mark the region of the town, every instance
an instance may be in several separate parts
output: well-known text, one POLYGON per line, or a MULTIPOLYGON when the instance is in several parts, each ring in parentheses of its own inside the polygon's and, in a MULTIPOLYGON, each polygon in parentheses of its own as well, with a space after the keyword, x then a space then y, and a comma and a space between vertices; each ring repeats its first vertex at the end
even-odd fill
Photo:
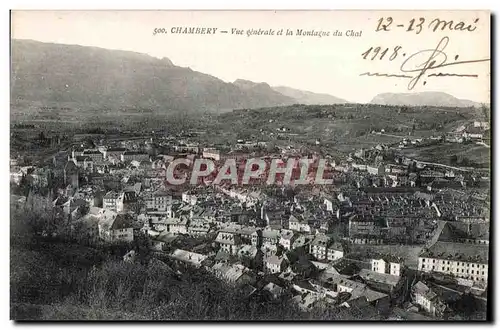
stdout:
MULTIPOLYGON (((473 121, 442 135, 425 137, 402 136, 379 129, 367 133, 373 136, 393 135, 395 142, 354 149, 345 154, 322 153, 323 141, 316 138, 306 152, 294 141, 295 137, 278 123, 273 135, 288 134, 285 142, 271 146, 268 138, 237 139, 223 145, 211 143, 193 129, 171 134, 163 131, 144 132, 133 137, 99 134, 55 133, 45 132, 34 125, 16 125, 10 135, 22 135, 47 152, 43 161, 31 161, 18 153, 11 154, 11 213, 34 212, 41 208, 52 216, 50 225, 36 226, 35 235, 41 239, 70 239, 86 246, 105 244, 129 244, 127 250, 118 256, 123 263, 139 263, 145 254, 133 246, 134 241, 147 241, 147 256, 178 272, 194 269, 203 270, 224 282, 228 288, 240 287, 248 299, 255 297, 272 301, 288 298, 304 313, 323 307, 335 314, 350 313, 358 319, 414 320, 485 319, 488 292, 490 217, 489 194, 490 179, 489 170, 459 163, 456 156, 454 166, 419 159, 404 152, 407 147, 471 143, 485 148, 490 147, 484 142, 490 127, 487 122, 473 121), (187 180, 179 185, 167 180, 169 164, 207 160, 218 168, 231 159, 239 170, 244 169, 249 159, 280 159, 282 163, 306 156, 313 165, 323 160, 328 184, 317 184, 314 173, 305 176, 308 184, 294 185, 267 181, 269 169, 253 173, 251 184, 241 185, 229 179, 217 180, 215 171, 193 179, 196 184, 187 180)), ((187 175, 189 170, 178 166, 175 175, 187 175)))

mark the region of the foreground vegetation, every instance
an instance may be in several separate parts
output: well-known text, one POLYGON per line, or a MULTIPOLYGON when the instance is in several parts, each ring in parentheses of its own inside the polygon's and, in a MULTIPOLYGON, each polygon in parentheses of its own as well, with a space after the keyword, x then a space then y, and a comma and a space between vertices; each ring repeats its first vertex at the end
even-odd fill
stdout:
POLYGON ((11 319, 20 320, 281 320, 304 319, 335 319, 340 316, 321 308, 308 313, 301 312, 288 296, 276 302, 261 294, 250 295, 242 288, 234 287, 220 280, 204 270, 185 266, 180 267, 165 258, 158 259, 149 254, 147 238, 138 239, 133 244, 115 245, 100 244, 91 246, 82 239, 71 234, 66 223, 50 212, 43 198, 37 197, 35 202, 29 202, 23 207, 11 206, 10 297, 11 319), (122 257, 130 248, 139 252, 136 262, 125 262, 122 257), (54 231, 56 236, 40 234, 54 231))

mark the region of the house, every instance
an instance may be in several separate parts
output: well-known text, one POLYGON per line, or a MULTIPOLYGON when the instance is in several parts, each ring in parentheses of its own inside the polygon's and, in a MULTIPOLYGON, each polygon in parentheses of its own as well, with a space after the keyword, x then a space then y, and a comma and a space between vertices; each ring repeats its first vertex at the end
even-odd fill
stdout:
POLYGON ((255 246, 251 245, 242 245, 237 254, 238 257, 243 264, 248 267, 255 270, 257 269, 261 269, 263 264, 263 252, 255 246))
POLYGON ((339 242, 333 242, 328 245, 327 250, 327 258, 325 258, 329 261, 334 261, 344 257, 344 250, 342 246, 339 242))
POLYGON ((94 166, 94 161, 91 157, 87 156, 76 156, 73 160, 74 163, 77 167, 81 168, 85 171, 89 171, 93 172, 94 166))
POLYGON ((363 280, 371 287, 381 292, 392 294, 396 293, 402 287, 403 283, 401 276, 391 275, 393 274, 381 273, 367 269, 361 269, 358 275, 363 280))
POLYGON ((260 230, 256 230, 252 232, 251 237, 251 243, 253 246, 260 247, 262 244, 262 231, 260 230))
POLYGON ((306 251, 309 251, 311 242, 314 238, 314 236, 312 235, 299 235, 296 240, 292 243, 292 249, 302 248, 306 251))
POLYGON ((221 152, 218 150, 214 148, 204 148, 202 153, 202 157, 205 158, 212 159, 216 161, 219 161, 221 158, 221 152))
POLYGON ((292 286, 293 289, 300 294, 318 294, 318 292, 314 285, 309 281, 307 280, 295 280, 292 286))
POLYGON ((219 244, 221 249, 222 250, 232 255, 236 255, 241 245, 241 239, 240 235, 231 231, 226 231, 220 230, 216 238, 215 242, 219 244))
POLYGON ((149 160, 149 156, 147 153, 138 151, 126 151, 121 154, 121 161, 124 162, 138 161, 140 162, 149 160))
POLYGON ((104 209, 113 211, 117 212, 117 201, 119 197, 119 195, 118 193, 113 191, 110 191, 104 195, 103 200, 103 207, 104 209))
POLYGON ((78 156, 83 156, 83 152, 86 150, 83 148, 74 148, 72 151, 71 158, 73 158, 73 159, 78 156))
POLYGON ((448 308, 447 304, 439 297, 437 293, 433 291, 430 287, 423 283, 424 282, 419 281, 413 286, 412 291, 412 299, 414 303, 431 315, 439 317, 443 317, 445 315, 448 308))
POLYGON ((255 283, 256 279, 255 274, 249 269, 241 264, 236 264, 230 265, 223 263, 217 263, 212 266, 211 270, 214 274, 216 276, 226 281, 231 284, 240 286, 241 285, 249 284, 251 285, 255 283))
POLYGON ((187 231, 187 232, 190 236, 195 237, 202 237, 207 235, 210 231, 210 227, 207 225, 196 225, 194 227, 192 223, 188 226, 187 231))
POLYGON ((482 140, 484 135, 483 134, 484 132, 482 128, 480 127, 472 127, 468 129, 467 129, 465 133, 463 134, 464 138, 468 139, 477 140, 482 140))
POLYGON ((99 235, 102 240, 109 242, 117 242, 119 241, 130 242, 134 240, 133 218, 128 214, 117 214, 109 218, 107 217, 100 220, 98 224, 99 235))
POLYGON ((331 239, 327 236, 323 234, 319 234, 315 236, 310 245, 309 253, 313 255, 316 259, 320 260, 324 260, 327 259, 327 246, 328 246, 331 239))
POLYGON ((119 212, 127 212, 134 211, 137 203, 137 194, 133 191, 126 191, 119 194, 117 199, 116 200, 116 211, 119 212))
POLYGON ((135 262, 137 258, 137 254, 136 254, 135 250, 131 250, 123 256, 123 260, 124 262, 133 263, 135 262))
POLYGON ((196 205, 198 199, 196 195, 190 192, 183 192, 181 197, 183 202, 192 205, 196 205))
POLYGON ((279 241, 280 237, 280 233, 279 230, 269 229, 264 229, 262 232, 262 245, 265 246, 272 246, 276 245, 279 241))
POLYGON ((89 206, 87 202, 83 199, 75 198, 69 198, 67 202, 65 202, 62 206, 63 211, 65 215, 71 216, 71 219, 75 219, 86 214, 87 211, 89 206))
POLYGON ((269 256, 264 259, 265 267, 265 271, 274 274, 283 272, 288 267, 286 258, 282 257, 279 257, 275 255, 270 255, 272 256, 269 256))
POLYGON ((173 259, 186 263, 190 264, 196 267, 200 267, 202 263, 206 258, 207 260, 207 256, 202 254, 196 253, 190 251, 179 249, 175 249, 169 256, 173 259))
POLYGON ((306 219, 303 217, 299 215, 296 216, 292 214, 289 218, 289 229, 298 232, 309 233, 311 232, 311 228, 306 219))
POLYGON ((375 306, 374 306, 373 302, 369 302, 367 297, 362 296, 355 299, 351 299, 331 309, 330 315, 334 315, 334 320, 340 320, 338 321, 348 320, 373 321, 384 320, 384 318, 381 314, 380 310, 375 306))
POLYGON ((153 193, 147 194, 144 200, 145 200, 146 208, 148 210, 164 212, 168 210, 167 209, 172 203, 172 196, 168 192, 161 190, 160 190, 153 193))
POLYGON ((401 276, 402 272, 403 265, 402 261, 398 258, 392 257, 386 257, 378 259, 371 259, 371 270, 378 273, 385 274, 390 274, 396 276, 401 276))
POLYGON ((85 150, 82 154, 83 157, 89 157, 91 158, 93 162, 102 162, 104 158, 102 153, 98 150, 85 150))
POLYGON ((109 157, 118 158, 116 159, 121 159, 121 155, 128 150, 126 148, 116 147, 112 147, 107 149, 103 152, 103 155, 104 159, 109 159, 109 157))
POLYGON ((485 130, 491 129, 490 128, 490 123, 486 121, 474 121, 473 126, 473 127, 477 128, 481 128, 485 130))
POLYGON ((385 173, 385 166, 383 165, 374 165, 376 166, 367 165, 366 168, 369 174, 374 175, 383 176, 385 173))
POLYGON ((188 232, 188 218, 183 216, 179 218, 167 218, 162 221, 163 225, 163 228, 168 232, 174 234, 187 234, 188 232))
POLYGON ((298 236, 294 231, 290 230, 283 229, 280 231, 280 235, 279 244, 282 245, 285 250, 290 250, 292 246, 293 242, 294 243, 298 236))

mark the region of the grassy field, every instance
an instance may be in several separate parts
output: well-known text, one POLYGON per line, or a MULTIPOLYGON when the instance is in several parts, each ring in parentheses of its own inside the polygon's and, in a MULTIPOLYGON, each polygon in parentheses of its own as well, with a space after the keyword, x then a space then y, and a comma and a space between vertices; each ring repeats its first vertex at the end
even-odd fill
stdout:
POLYGON ((440 144, 429 146, 402 149, 401 152, 408 157, 430 162, 435 162, 444 164, 454 166, 450 160, 454 155, 463 157, 475 163, 480 167, 488 167, 490 163, 490 156, 491 150, 487 147, 475 144, 444 143, 446 144, 440 144))

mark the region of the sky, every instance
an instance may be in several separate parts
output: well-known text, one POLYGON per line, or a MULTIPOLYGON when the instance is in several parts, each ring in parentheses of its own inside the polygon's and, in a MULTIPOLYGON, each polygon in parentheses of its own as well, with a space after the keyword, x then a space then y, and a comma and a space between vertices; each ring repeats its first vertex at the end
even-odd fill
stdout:
MULTIPOLYGON (((266 82, 272 86, 286 86, 319 93, 326 93, 354 102, 366 103, 379 93, 399 93, 433 91, 442 91, 459 98, 490 103, 490 61, 450 66, 436 72, 464 74, 477 74, 478 78, 448 77, 431 77, 420 80, 412 90, 408 90, 408 78, 359 76, 365 72, 395 74, 406 74, 400 71, 401 64, 415 52, 435 49, 444 36, 450 39, 444 51, 447 55, 447 63, 452 62, 457 54, 459 61, 486 59, 490 58, 490 28, 489 13, 481 11, 384 11, 156 11, 11 11, 11 37, 15 39, 30 39, 39 41, 90 46, 139 52, 160 58, 167 57, 175 64, 215 76, 227 82, 243 79, 259 82, 266 82), (437 18, 454 22, 453 27, 462 20, 465 26, 472 24, 473 32, 447 29, 434 31, 431 22, 437 18), (204 35, 176 34, 170 32, 177 27, 217 28, 216 34, 204 35), (248 29, 279 30, 292 30, 293 36, 266 35, 246 35, 248 29), (329 32, 331 36, 297 36, 297 29, 329 32), (387 24, 387 17, 392 17, 393 21, 389 26, 389 31, 375 31, 380 18, 387 24), (380 47, 378 58, 384 49, 389 48, 383 58, 372 59, 376 47, 380 47), (168 33, 153 35, 154 28, 165 29, 168 33), (345 35, 350 30, 361 35, 357 37, 345 35), (232 29, 243 30, 243 35, 232 34, 232 29), (394 59, 390 59, 396 46, 400 47, 394 59), (417 25, 421 18, 425 20, 420 31, 417 25), (413 31, 406 31, 414 18, 413 31), (361 55, 372 48, 366 59, 361 55), (341 32, 343 36, 333 36, 335 31, 341 32), (222 29, 229 33, 219 33, 222 29)), ((421 64, 429 52, 416 56, 421 64)))

